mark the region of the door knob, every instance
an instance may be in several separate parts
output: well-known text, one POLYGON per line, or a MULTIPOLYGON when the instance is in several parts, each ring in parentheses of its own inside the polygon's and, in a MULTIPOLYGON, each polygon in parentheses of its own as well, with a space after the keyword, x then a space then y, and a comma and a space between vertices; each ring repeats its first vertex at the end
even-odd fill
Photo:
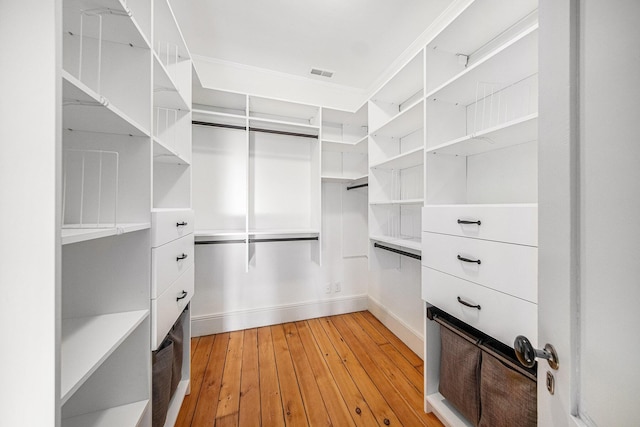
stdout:
POLYGON ((557 370, 559 366, 559 360, 555 349, 552 345, 547 343, 543 350, 535 349, 529 340, 524 336, 520 335, 515 338, 514 347, 517 359, 524 366, 531 369, 535 364, 535 358, 546 359, 552 369, 557 370))

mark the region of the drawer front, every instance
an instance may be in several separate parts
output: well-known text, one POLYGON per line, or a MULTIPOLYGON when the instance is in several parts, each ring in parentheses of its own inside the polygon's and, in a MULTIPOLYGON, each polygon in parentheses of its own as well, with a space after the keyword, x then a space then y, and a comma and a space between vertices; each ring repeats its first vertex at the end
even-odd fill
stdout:
POLYGON ((154 351, 167 334, 174 323, 190 301, 194 293, 194 267, 190 266, 159 298, 151 300, 152 312, 152 331, 151 335, 152 341, 151 346, 154 351))
POLYGON ((194 232, 194 218, 192 209, 176 209, 178 210, 152 211, 152 247, 157 247, 194 232))
POLYGON ((161 295, 173 282, 193 264, 194 258, 194 235, 190 234, 156 248, 152 248, 152 279, 151 298, 154 299, 161 295))
POLYGON ((422 265, 441 271, 532 302, 537 304, 537 248, 535 247, 504 243, 424 232, 422 238, 423 247, 422 252, 422 265))
POLYGON ((441 309, 462 321, 512 347, 516 336, 524 335, 530 339, 535 348, 537 348, 537 305, 444 273, 422 266, 422 298, 429 303, 441 309), (471 305, 479 305, 480 309, 464 306, 458 299, 471 305))
POLYGON ((538 231, 537 204, 524 204, 522 205, 461 205, 429 206, 423 207, 423 231, 439 233, 533 246, 538 246, 538 231), (480 226, 475 222, 480 221, 480 226))

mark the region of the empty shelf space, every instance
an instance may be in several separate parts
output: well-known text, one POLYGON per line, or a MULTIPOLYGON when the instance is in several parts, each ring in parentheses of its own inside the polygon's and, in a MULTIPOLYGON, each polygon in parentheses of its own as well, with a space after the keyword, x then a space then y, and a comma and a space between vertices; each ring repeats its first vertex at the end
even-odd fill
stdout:
POLYGON ((125 1, 121 0, 65 0, 64 7, 63 31, 68 34, 69 32, 80 37, 80 11, 87 11, 88 16, 99 14, 102 19, 102 36, 103 40, 150 49, 150 43, 142 30, 135 17, 127 6, 125 1), (92 11, 98 11, 93 14, 92 11))
POLYGON ((165 144, 160 140, 154 136, 154 142, 153 157, 155 162, 164 163, 174 164, 189 165, 190 163, 185 157, 171 148, 165 144))
POLYGON ((477 62, 470 66, 460 73, 427 94, 425 99, 446 102, 451 104, 468 105, 476 101, 476 94, 478 82, 498 82, 506 86, 520 81, 536 73, 538 58, 537 52, 538 48, 537 35, 538 24, 536 23, 507 42, 497 48, 477 62))
POLYGON ((108 100, 95 92, 69 73, 62 70, 63 84, 63 125, 65 129, 138 136, 148 136, 150 132, 130 118, 114 105, 110 104, 108 100))
POLYGON ((135 311, 62 320, 61 368, 61 403, 64 404, 92 374, 144 320, 149 314, 148 310, 135 311))
POLYGON ((527 142, 533 141, 538 139, 538 113, 534 113, 518 119, 514 120, 438 145, 429 148, 427 153, 466 156, 478 154, 527 142))
POLYGON ((103 228, 82 228, 78 226, 77 228, 72 228, 72 225, 66 225, 61 231, 61 241, 62 245, 75 243, 102 238, 148 229, 151 227, 150 223, 119 223, 115 227, 103 228))
POLYGON ((189 106, 181 93, 181 88, 178 87, 171 76, 168 70, 154 51, 153 55, 154 61, 153 67, 154 73, 154 106, 182 110, 189 110, 189 106))
POLYGON ((396 138, 401 138, 419 129, 423 128, 424 118, 424 103, 422 99, 420 99, 404 110, 389 120, 370 134, 376 137, 378 136, 396 138))
POLYGON ((150 400, 143 400, 141 401, 102 410, 64 419, 62 423, 63 427, 101 427, 124 426, 134 426, 138 425, 149 405, 150 400))
POLYGON ((405 169, 423 164, 424 160, 424 150, 422 146, 418 148, 398 155, 376 164, 369 166, 373 169, 405 169))
POLYGON ((365 136, 355 141, 342 141, 323 138, 322 141, 322 151, 343 152, 350 152, 367 153, 367 144, 368 136, 365 136))
POLYGON ((371 235, 370 238, 372 240, 393 245, 397 247, 402 248, 409 249, 421 253, 422 246, 420 237, 413 238, 411 237, 393 237, 381 235, 371 235))

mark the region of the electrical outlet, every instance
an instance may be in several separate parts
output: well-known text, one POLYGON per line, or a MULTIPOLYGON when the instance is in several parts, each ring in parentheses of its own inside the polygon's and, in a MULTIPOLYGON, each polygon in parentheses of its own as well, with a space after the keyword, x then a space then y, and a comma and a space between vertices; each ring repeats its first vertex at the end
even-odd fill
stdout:
POLYGON ((334 288, 335 292, 341 292, 341 281, 340 283, 339 281, 334 283, 334 288))
POLYGON ((330 294, 331 292, 331 283, 329 282, 327 282, 324 289, 326 294, 330 294))

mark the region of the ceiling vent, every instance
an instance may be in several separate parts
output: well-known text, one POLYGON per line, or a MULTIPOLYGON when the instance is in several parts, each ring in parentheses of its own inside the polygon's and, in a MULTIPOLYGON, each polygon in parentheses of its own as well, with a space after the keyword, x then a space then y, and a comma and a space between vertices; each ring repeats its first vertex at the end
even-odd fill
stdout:
POLYGON ((316 75, 324 77, 330 78, 332 77, 334 73, 330 71, 323 70, 315 68, 312 68, 310 72, 312 75, 316 75))

